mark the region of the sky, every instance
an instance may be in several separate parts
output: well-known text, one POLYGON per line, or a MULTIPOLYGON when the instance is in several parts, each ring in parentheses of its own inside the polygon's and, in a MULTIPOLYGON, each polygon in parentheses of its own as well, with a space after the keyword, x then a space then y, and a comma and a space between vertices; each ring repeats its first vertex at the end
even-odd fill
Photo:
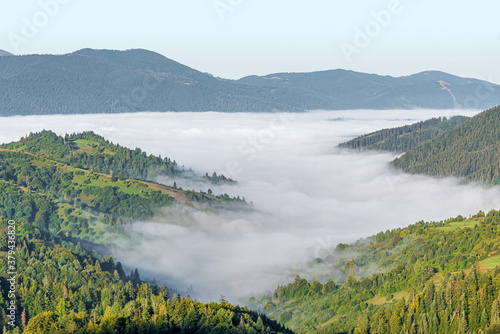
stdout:
MULTIPOLYGON (((183 291, 192 285, 202 300, 218 300, 221 293, 233 302, 245 303, 248 297, 274 290, 278 284, 292 282, 296 272, 302 272, 302 277, 311 278, 305 264, 342 242, 349 243, 392 228, 403 227, 421 220, 440 220, 461 215, 466 216, 499 207, 500 191, 496 188, 485 188, 477 184, 462 185, 456 178, 436 178, 404 174, 388 165, 395 155, 381 152, 356 153, 334 148, 338 143, 375 130, 409 124, 435 116, 472 115, 478 112, 473 110, 392 110, 388 111, 352 110, 281 114, 261 113, 151 113, 36 116, 3 118, 0 124, 0 143, 17 140, 26 133, 48 129, 60 134, 92 130, 112 141, 131 148, 140 147, 148 153, 175 159, 179 164, 191 167, 200 174, 218 172, 237 180, 237 185, 217 187, 176 179, 177 185, 184 188, 207 191, 209 186, 216 194, 227 192, 231 196, 239 195, 254 203, 254 210, 194 210, 184 207, 170 207, 150 221, 136 221, 131 227, 133 248, 113 249, 111 254, 129 270, 138 267, 142 277, 156 278, 157 282, 183 291)), ((170 186, 174 180, 158 179, 170 186)))
POLYGON ((32 0, 14 1, 0 0, 0 49, 17 54, 63 54, 86 48, 123 50, 137 48, 149 49, 198 70, 226 78, 238 78, 248 75, 262 75, 279 72, 305 72, 340 68, 385 75, 404 76, 427 70, 441 70, 452 74, 500 83, 500 34, 498 23, 500 2, 493 0, 474 2, 462 0, 366 0, 350 1, 328 0, 301 1, 295 0, 145 0, 140 2, 127 0, 115 1, 79 0, 32 0))

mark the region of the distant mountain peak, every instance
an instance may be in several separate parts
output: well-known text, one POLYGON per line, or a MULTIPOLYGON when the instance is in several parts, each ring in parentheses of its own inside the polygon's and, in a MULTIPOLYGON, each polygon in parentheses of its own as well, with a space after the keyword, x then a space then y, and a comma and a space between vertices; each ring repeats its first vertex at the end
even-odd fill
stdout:
POLYGON ((106 53, 111 54, 115 53, 116 54, 137 53, 141 53, 154 55, 158 55, 163 57, 166 58, 166 57, 156 52, 140 48, 123 50, 109 49, 98 49, 88 48, 84 48, 71 53, 69 54, 72 55, 89 55, 104 54, 106 53))
POLYGON ((0 49, 0 57, 5 56, 14 56, 14 55, 6 51, 0 49))

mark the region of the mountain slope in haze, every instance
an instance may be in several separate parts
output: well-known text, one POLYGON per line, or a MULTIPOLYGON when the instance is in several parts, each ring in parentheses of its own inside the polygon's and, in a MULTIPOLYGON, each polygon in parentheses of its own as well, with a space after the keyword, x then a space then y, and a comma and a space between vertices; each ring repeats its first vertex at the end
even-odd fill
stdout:
POLYGON ((341 70, 307 73, 289 73, 247 77, 235 81, 216 78, 183 65, 154 52, 139 49, 123 51, 83 49, 70 54, 60 55, 35 55, 0 57, 0 90, 2 94, 0 101, 0 116, 55 114, 134 112, 145 111, 299 111, 319 109, 361 109, 430 108, 439 109, 460 107, 469 108, 484 108, 500 104, 500 86, 474 79, 466 79, 440 72, 426 72, 399 78, 341 70))
MULTIPOLYGON (((219 302, 201 303, 186 296, 182 298, 164 285, 160 286, 155 283, 142 280, 137 269, 127 276, 120 262, 115 264, 112 257, 99 258, 84 251, 81 247, 67 244, 61 245, 59 240, 48 242, 31 239, 25 234, 26 230, 19 225, 18 248, 14 251, 17 264, 15 299, 6 298, 11 294, 8 274, 0 273, 0 301, 1 309, 0 325, 6 334, 76 333, 80 334, 131 333, 167 334, 172 333, 254 333, 291 334, 293 333, 265 316, 241 307, 232 305, 223 299, 219 302), (16 302, 15 316, 14 320, 6 315, 11 300, 16 302)), ((7 252, 11 250, 8 246, 0 245, 0 265, 7 268, 7 252)), ((0 217, 0 231, 7 233, 8 223, 0 217)))
POLYGON ((133 112, 140 111, 270 111, 276 110, 299 111, 309 108, 335 108, 332 104, 313 96, 283 88, 255 87, 230 83, 192 69, 151 51, 141 50, 116 51, 84 49, 73 53, 64 55, 36 55, 5 57, 0 57, 0 90, 2 94, 0 101, 0 116, 20 115, 133 112))
POLYGON ((388 334, 413 333, 419 334, 476 333, 500 333, 500 266, 500 211, 492 210, 485 215, 482 211, 468 219, 459 216, 438 222, 419 222, 404 228, 395 228, 349 245, 343 243, 322 252, 318 258, 310 260, 309 280, 297 276, 293 282, 279 286, 270 294, 249 300, 249 306, 261 310, 296 332, 303 334, 367 333, 388 334))
POLYGON ((421 108, 438 109, 467 108, 486 109, 500 104, 500 86, 482 80, 463 78, 437 71, 428 71, 404 77, 383 76, 339 69, 326 71, 307 73, 279 73, 262 76, 247 76, 236 82, 247 85, 289 88, 313 94, 339 106, 340 109, 392 109, 421 108))
POLYGON ((338 147, 345 148, 363 150, 383 150, 397 152, 405 152, 418 146, 460 125, 469 119, 469 117, 461 116, 455 116, 449 119, 445 117, 434 118, 424 121, 412 124, 394 128, 380 130, 366 135, 360 136, 347 142, 339 144, 338 147))
POLYGON ((500 107, 495 107, 481 113, 454 129, 406 153, 392 162, 394 166, 412 174, 424 174, 434 176, 455 176, 465 178, 466 180, 497 184, 500 183, 500 107))
POLYGON ((0 49, 0 57, 7 56, 12 56, 14 55, 6 51, 0 49))

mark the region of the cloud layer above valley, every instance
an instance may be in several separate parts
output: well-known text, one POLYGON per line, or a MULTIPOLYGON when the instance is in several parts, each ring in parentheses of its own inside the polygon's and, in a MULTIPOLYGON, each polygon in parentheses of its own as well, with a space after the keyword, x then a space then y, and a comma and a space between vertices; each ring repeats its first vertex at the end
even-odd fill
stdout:
MULTIPOLYGON (((500 207, 500 192, 496 189, 485 189, 478 185, 459 185, 455 178, 439 179, 407 175, 393 169, 388 164, 395 156, 389 153, 358 153, 336 150, 335 144, 375 130, 408 124, 435 116, 478 113, 470 111, 417 110, 407 111, 318 111, 305 114, 193 113, 144 113, 117 115, 91 115, 24 117, 1 118, 0 143, 16 140, 26 133, 49 129, 61 134, 91 129, 116 143, 174 159, 179 163, 200 173, 222 172, 238 181, 236 186, 210 187, 215 192, 244 196, 255 205, 255 212, 228 210, 218 212, 200 211, 179 207, 167 209, 164 216, 149 222, 138 222, 134 225, 136 250, 131 251, 116 250, 118 260, 176 288, 185 289, 191 284, 208 299, 216 299, 221 293, 233 300, 273 289, 278 283, 286 283, 288 269, 299 267, 320 248, 333 247, 339 242, 351 242, 386 229, 405 226, 420 220, 439 220, 460 214, 465 215, 500 207)), ((207 190, 207 185, 177 181, 180 187, 207 190)), ((168 184, 174 181, 163 179, 168 184)))

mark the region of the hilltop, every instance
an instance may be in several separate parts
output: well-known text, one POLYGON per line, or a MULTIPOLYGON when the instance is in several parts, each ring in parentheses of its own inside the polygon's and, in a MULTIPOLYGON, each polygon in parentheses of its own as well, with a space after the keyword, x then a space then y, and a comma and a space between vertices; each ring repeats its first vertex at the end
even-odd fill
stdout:
POLYGON ((440 177, 451 176, 457 176, 469 181, 476 181, 494 184, 500 183, 500 106, 482 112, 461 125, 426 143, 409 151, 392 162, 394 166, 412 174, 423 174, 440 177))

